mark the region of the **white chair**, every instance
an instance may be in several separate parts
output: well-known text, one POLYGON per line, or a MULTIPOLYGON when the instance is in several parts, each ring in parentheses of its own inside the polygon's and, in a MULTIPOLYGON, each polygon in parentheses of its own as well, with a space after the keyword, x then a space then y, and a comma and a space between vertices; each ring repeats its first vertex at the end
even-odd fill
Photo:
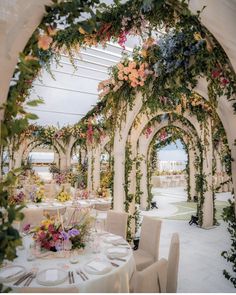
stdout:
POLYGON ((124 212, 117 212, 112 210, 107 212, 106 229, 109 232, 122 237, 126 240, 127 228, 127 226, 128 214, 124 212))
POLYGON ((136 268, 140 271, 151 265, 153 263, 158 260, 159 254, 159 245, 160 237, 161 225, 162 221, 160 220, 154 219, 150 217, 144 216, 143 221, 141 228, 141 232, 139 246, 138 250, 134 251, 134 257, 136 264, 136 268))
POLYGON ((22 212, 24 215, 24 217, 20 224, 20 226, 19 230, 22 231, 25 225, 30 224, 32 229, 33 226, 34 227, 38 226, 42 223, 40 222, 45 219, 44 215, 43 214, 43 209, 37 208, 23 208, 22 212))
POLYGON ((131 292, 140 293, 166 293, 167 273, 167 264, 168 264, 166 259, 162 258, 145 269, 144 270, 135 272, 135 273, 131 281, 130 290, 131 292))
POLYGON ((178 274, 179 260, 179 237, 178 233, 174 233, 172 236, 170 246, 168 258, 167 275, 167 285, 166 289, 167 293, 176 293, 177 291, 178 274))
POLYGON ((107 213, 110 209, 111 207, 111 203, 99 204, 98 203, 94 205, 95 213, 96 225, 97 229, 100 228, 100 230, 105 230, 105 225, 107 217, 107 213))

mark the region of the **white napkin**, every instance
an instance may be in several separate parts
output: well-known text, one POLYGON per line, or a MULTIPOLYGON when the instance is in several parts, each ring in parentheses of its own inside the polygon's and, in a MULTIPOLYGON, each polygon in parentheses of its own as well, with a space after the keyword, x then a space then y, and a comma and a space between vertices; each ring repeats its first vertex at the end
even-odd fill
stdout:
POLYGON ((45 280, 48 281, 56 281, 58 278, 58 271, 55 269, 49 269, 51 270, 46 270, 45 273, 45 280))
POLYGON ((107 249, 107 253, 110 254, 116 254, 116 253, 120 254, 127 253, 127 249, 126 248, 122 248, 114 247, 115 248, 111 248, 107 249))
POLYGON ((97 261, 93 261, 87 264, 87 266, 88 266, 92 269, 96 271, 102 271, 106 269, 107 267, 107 265, 102 262, 97 261))

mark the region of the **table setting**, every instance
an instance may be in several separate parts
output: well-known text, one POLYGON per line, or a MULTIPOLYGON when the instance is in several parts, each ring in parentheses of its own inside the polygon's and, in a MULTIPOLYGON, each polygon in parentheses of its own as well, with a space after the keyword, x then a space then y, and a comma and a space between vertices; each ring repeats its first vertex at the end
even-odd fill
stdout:
POLYGON ((63 220, 60 215, 56 220, 46 219, 42 221, 41 225, 23 233, 22 246, 18 247, 17 252, 17 257, 12 263, 6 263, 0 270, 0 280, 6 287, 10 287, 15 292, 50 292, 55 289, 66 292, 129 292, 129 281, 135 269, 135 264, 131 247, 123 238, 104 231, 97 232, 96 228, 92 228, 91 218, 85 209, 85 215, 80 224, 74 224, 72 219, 69 227, 63 224, 63 220))

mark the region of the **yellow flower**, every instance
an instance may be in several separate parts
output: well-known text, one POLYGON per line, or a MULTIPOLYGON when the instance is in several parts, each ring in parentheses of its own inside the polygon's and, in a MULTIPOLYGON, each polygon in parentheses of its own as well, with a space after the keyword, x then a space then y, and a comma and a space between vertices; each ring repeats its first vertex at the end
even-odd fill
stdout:
POLYGON ((81 27, 78 28, 80 29, 78 29, 80 33, 84 35, 85 33, 86 35, 86 31, 81 27))
POLYGON ((141 54, 145 59, 147 56, 147 51, 144 49, 141 50, 141 54))
POLYGON ((199 32, 195 32, 194 34, 194 38, 197 42, 198 41, 203 39, 200 33, 199 32))

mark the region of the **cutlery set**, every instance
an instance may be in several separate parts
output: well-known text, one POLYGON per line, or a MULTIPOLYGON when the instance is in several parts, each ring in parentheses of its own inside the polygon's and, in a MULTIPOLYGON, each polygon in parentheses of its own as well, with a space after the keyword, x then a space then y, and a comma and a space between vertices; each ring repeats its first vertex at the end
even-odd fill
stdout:
POLYGON ((33 272, 29 272, 29 273, 23 275, 13 284, 16 286, 20 285, 22 282, 29 278, 31 278, 31 277, 33 274, 33 272))
POLYGON ((82 271, 79 269, 77 269, 76 272, 81 278, 84 282, 85 281, 89 279, 87 275, 82 271))
POLYGON ((70 284, 74 284, 75 282, 74 278, 74 274, 73 271, 68 271, 69 282, 70 284))

